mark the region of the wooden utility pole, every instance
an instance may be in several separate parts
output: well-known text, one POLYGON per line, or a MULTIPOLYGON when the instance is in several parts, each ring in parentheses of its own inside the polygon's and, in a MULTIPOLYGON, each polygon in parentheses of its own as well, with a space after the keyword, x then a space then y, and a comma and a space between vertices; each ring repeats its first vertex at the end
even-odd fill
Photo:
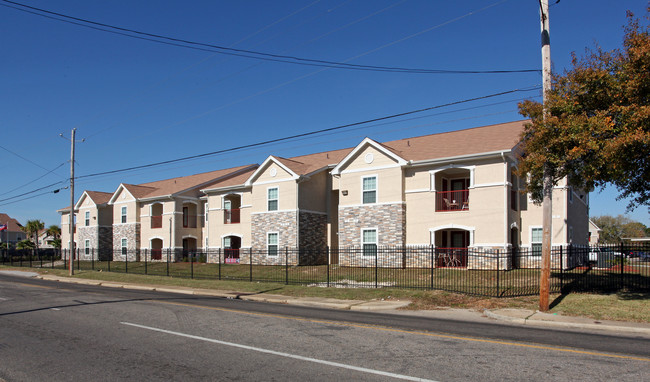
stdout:
POLYGON ((74 219, 74 206, 75 202, 74 193, 74 174, 75 152, 75 136, 76 128, 73 128, 71 134, 71 158, 70 163, 71 167, 70 182, 70 201, 69 224, 70 241, 69 246, 70 250, 68 258, 69 262, 69 274, 71 277, 74 273, 74 268, 73 263, 75 250, 74 239, 75 224, 74 219))
MULTIPOLYGON (((543 188, 543 202, 542 207, 543 211, 542 226, 542 260, 540 276, 540 291, 539 310, 544 312, 549 310, 550 278, 551 255, 552 241, 552 203, 553 181, 552 170, 547 162, 544 167, 543 188)), ((551 71, 550 48, 549 21, 548 0, 539 0, 540 8, 541 32, 542 69, 543 83, 543 96, 544 118, 546 117, 547 109, 546 111, 547 94, 551 88, 551 71)))

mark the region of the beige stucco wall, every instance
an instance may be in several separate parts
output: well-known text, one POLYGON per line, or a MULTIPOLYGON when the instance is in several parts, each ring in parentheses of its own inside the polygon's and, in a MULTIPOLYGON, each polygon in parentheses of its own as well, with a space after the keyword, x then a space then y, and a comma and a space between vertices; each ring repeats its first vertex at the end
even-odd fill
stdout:
POLYGON ((326 213, 328 205, 329 184, 328 179, 329 175, 329 171, 325 170, 313 175, 309 179, 299 183, 299 208, 302 210, 322 212, 326 213))
POLYGON ((140 222, 140 217, 135 198, 127 191, 125 189, 121 189, 118 194, 112 206, 113 210, 113 224, 121 224, 121 211, 122 207, 127 206, 127 223, 133 223, 140 222))
POLYGON ((210 248, 221 248, 223 245, 223 237, 230 236, 237 236, 241 238, 241 247, 246 248, 251 246, 251 224, 252 194, 251 189, 242 189, 240 190, 225 192, 212 192, 208 194, 207 202, 208 206, 208 220, 205 224, 204 232, 207 232, 208 239, 210 248), (224 224, 223 197, 230 194, 235 194, 239 195, 241 199, 240 216, 240 223, 228 224, 224 224))
POLYGON ((141 224, 140 229, 141 230, 140 243, 141 248, 146 249, 151 249, 151 239, 161 239, 163 243, 163 248, 169 248, 171 240, 170 239, 170 218, 172 218, 172 237, 173 235, 173 228, 174 212, 175 208, 173 200, 167 200, 163 201, 153 201, 140 203, 139 212, 141 224), (151 228, 151 207, 156 204, 162 205, 162 228, 151 228))
POLYGON ((509 229, 508 221, 511 217, 510 213, 504 209, 507 205, 509 188, 506 179, 508 165, 500 157, 471 162, 439 164, 414 168, 405 170, 406 228, 407 245, 424 245, 433 244, 431 231, 443 229, 461 229, 473 232, 473 246, 503 246, 507 241, 509 229), (436 191, 442 191, 442 176, 450 179, 462 177, 474 179, 469 189, 469 208, 461 211, 436 211, 436 191))
POLYGON ((403 201, 404 179, 402 175, 402 170, 395 160, 380 152, 371 146, 367 146, 363 149, 358 151, 356 155, 346 165, 341 168, 341 173, 338 178, 339 198, 340 207, 362 204, 362 182, 364 177, 371 176, 377 176, 377 203, 395 203, 403 201), (367 154, 372 154, 373 158, 372 163, 366 163, 365 159, 367 154), (347 191, 347 195, 343 195, 343 191, 347 191))
MULTIPOLYGON (((551 233, 553 245, 563 245, 567 244, 568 233, 566 221, 567 221, 567 194, 563 182, 553 189, 552 208, 552 229, 551 233)), ((521 239, 522 247, 530 247, 531 228, 542 228, 542 222, 543 210, 541 204, 534 204, 528 196, 526 202, 521 211, 521 239)))
POLYGON ((296 181, 292 179, 291 174, 286 171, 275 163, 271 163, 262 170, 259 175, 254 181, 252 185, 252 213, 267 212, 267 197, 269 188, 277 187, 279 196, 278 201, 278 211, 295 210, 297 207, 297 192, 296 181), (272 174, 274 169, 276 173, 275 177, 272 174))

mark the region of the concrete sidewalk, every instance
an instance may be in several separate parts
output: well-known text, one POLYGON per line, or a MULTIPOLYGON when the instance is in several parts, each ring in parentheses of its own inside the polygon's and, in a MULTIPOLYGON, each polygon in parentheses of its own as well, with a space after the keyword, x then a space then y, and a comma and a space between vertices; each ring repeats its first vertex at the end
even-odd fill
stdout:
POLYGON ((175 293, 188 295, 205 296, 244 300, 325 308, 358 311, 367 311, 465 321, 480 322, 498 322, 507 324, 573 330, 606 331, 613 334, 640 335, 650 337, 650 324, 631 322, 596 320, 584 317, 574 317, 523 309, 499 309, 478 311, 470 309, 448 309, 413 311, 397 309, 409 306, 410 301, 398 300, 345 300, 317 297, 298 297, 261 293, 165 286, 161 286, 93 280, 47 275, 42 275, 32 272, 8 271, 0 271, 2 273, 40 278, 45 280, 117 288, 175 293))

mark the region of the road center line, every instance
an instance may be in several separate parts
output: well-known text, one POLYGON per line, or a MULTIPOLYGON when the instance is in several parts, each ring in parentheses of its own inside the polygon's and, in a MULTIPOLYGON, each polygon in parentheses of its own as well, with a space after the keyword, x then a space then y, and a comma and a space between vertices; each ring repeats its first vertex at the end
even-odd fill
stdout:
POLYGON ((423 336, 458 340, 463 341, 495 344, 502 345, 545 350, 590 355, 604 357, 635 360, 646 362, 650 362, 650 358, 639 356, 623 355, 584 350, 562 347, 547 345, 512 342, 513 341, 487 339, 448 334, 407 330, 367 324, 359 324, 342 321, 335 321, 311 319, 276 314, 253 312, 230 308, 211 307, 200 305, 185 303, 166 301, 155 301, 156 303, 227 312, 254 316, 267 317, 306 322, 376 330, 399 333, 404 333, 423 336))
POLYGON ((413 381, 419 381, 434 382, 436 381, 414 377, 382 371, 360 367, 329 361, 322 360, 281 352, 260 348, 213 339, 152 327, 126 322, 121 322, 121 324, 127 325, 139 328, 169 334, 194 339, 202 341, 224 345, 278 356, 316 363, 372 374, 384 376, 399 379, 413 381))

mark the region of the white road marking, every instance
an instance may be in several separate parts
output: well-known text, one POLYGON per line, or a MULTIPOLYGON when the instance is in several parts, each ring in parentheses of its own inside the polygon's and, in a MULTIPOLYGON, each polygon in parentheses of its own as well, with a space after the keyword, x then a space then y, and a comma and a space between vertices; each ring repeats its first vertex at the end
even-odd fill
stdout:
POLYGON ((432 380, 392 373, 334 362, 307 357, 281 352, 234 343, 217 340, 183 333, 157 328, 131 323, 125 322, 120 322, 122 324, 149 330, 204 341, 253 351, 310 362, 316 363, 363 372, 373 374, 385 376, 403 380, 427 382, 436 382, 432 380))

